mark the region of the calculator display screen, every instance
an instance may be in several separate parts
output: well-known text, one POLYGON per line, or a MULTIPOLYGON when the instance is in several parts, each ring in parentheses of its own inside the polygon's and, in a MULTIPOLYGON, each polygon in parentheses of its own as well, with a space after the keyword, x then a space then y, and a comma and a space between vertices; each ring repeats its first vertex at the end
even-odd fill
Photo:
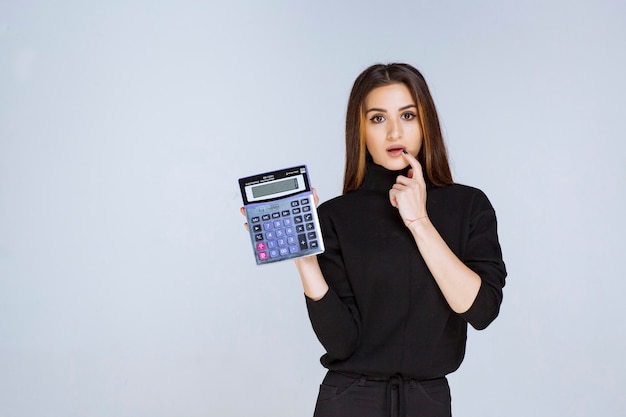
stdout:
POLYGON ((253 179, 254 183, 250 184, 246 184, 242 187, 242 191, 245 195, 246 203, 258 202, 281 198, 297 193, 307 191, 304 175, 298 174, 280 178, 276 178, 277 175, 270 175, 263 176, 262 180, 253 179))
POLYGON ((272 182, 252 187, 251 189, 254 198, 264 197, 270 195, 287 192, 288 191, 296 190, 299 188, 298 179, 296 178, 288 178, 288 179, 277 181, 272 182))

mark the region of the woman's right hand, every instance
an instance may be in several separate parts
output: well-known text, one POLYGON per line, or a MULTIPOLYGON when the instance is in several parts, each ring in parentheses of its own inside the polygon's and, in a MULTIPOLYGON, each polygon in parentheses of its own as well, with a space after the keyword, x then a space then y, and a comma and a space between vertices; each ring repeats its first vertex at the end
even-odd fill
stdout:
MULTIPOLYGON (((240 211, 241 213, 244 217, 246 216, 246 212, 244 207, 240 207, 240 211)), ((244 228, 247 230, 245 231, 249 231, 249 227, 247 222, 244 222, 244 228)))
MULTIPOLYGON (((325 295, 328 290, 328 286, 321 272, 316 255, 293 259, 297 268, 302 282, 305 295, 315 301, 319 300, 325 295)), ((312 188, 314 202, 316 207, 319 203, 319 198, 315 188, 312 188)), ((245 208, 241 206, 240 211, 245 218, 246 214, 245 208)), ((248 232, 249 226, 247 222, 244 222, 244 227, 248 232)))
POLYGON ((317 192, 315 188, 312 188, 312 191, 314 199, 315 206, 317 207, 319 203, 319 198, 317 194, 317 192))

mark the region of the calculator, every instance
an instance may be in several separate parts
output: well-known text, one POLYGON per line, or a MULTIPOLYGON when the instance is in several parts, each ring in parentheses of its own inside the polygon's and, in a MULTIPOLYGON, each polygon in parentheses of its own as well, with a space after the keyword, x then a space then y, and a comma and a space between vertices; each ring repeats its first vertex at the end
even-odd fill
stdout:
POLYGON ((317 213, 306 166, 303 165, 274 171, 238 179, 247 219, 254 254, 257 265, 265 264, 322 253, 324 249, 317 213))

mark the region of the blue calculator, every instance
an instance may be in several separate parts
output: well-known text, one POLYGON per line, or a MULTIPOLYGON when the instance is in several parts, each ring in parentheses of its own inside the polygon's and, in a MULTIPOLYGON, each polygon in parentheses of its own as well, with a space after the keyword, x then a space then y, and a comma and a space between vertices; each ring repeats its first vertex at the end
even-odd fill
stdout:
POLYGON ((256 264, 260 265, 322 253, 324 249, 318 218, 306 166, 301 166, 269 172, 239 179, 239 183, 250 233, 256 264))

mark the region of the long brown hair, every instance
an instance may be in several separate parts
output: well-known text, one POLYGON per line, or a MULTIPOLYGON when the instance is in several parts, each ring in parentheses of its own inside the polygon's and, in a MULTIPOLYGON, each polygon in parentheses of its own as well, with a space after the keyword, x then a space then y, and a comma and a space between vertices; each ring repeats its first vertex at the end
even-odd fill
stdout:
POLYGON ((449 166, 447 154, 435 105, 425 80, 421 73, 411 65, 400 63, 376 64, 368 68, 359 75, 355 81, 349 99, 346 118, 346 161, 344 179, 343 194, 355 190, 360 187, 364 179, 368 154, 365 143, 364 132, 364 103, 367 96, 373 89, 383 86, 400 83, 406 85, 417 105, 418 118, 423 134, 423 143, 417 157, 425 172, 427 179, 436 186, 451 185, 453 181, 449 166))

